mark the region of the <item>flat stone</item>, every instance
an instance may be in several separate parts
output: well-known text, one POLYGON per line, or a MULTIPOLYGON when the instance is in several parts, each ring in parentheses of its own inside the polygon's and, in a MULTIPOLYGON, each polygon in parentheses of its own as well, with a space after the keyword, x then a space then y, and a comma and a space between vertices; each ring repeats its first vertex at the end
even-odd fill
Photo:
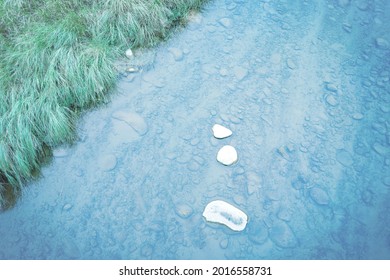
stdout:
POLYGON ((217 124, 215 124, 212 128, 213 134, 215 138, 221 139, 226 138, 232 135, 232 131, 229 129, 221 125, 217 124))
POLYGON ((224 145, 218 152, 217 157, 217 161, 218 161, 223 164, 229 166, 227 165, 231 165, 236 162, 237 162, 238 156, 237 157, 237 152, 235 148, 229 145, 224 145))
POLYGON ((211 202, 206 206, 202 216, 209 222, 212 222, 222 224, 226 226, 235 231, 241 231, 245 229, 248 219, 247 215, 242 211, 234 206, 224 201, 216 200, 211 202))
POLYGON ((138 134, 142 136, 142 135, 146 134, 147 130, 148 130, 147 125, 144 119, 139 115, 135 113, 123 111, 117 111, 112 114, 113 118, 124 122, 128 125, 132 127, 138 134))

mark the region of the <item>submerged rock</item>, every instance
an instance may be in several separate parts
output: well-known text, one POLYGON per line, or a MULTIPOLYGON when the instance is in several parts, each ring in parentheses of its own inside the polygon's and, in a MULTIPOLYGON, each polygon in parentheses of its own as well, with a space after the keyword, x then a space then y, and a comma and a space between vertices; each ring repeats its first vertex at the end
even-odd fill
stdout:
POLYGON ((245 229, 248 220, 247 216, 244 212, 230 204, 224 201, 216 200, 209 203, 205 208, 203 213, 203 217, 205 217, 206 221, 211 222, 222 224, 226 226, 235 231, 241 231, 245 229))
POLYGON ((148 128, 146 123, 144 119, 139 115, 135 113, 123 111, 117 111, 112 114, 112 118, 125 122, 125 123, 133 128, 138 134, 142 136, 143 135, 148 131, 148 128))
POLYGON ((386 39, 382 38, 377 38, 375 42, 377 47, 377 48, 382 49, 388 49, 390 45, 388 41, 386 39))
POLYGON ((236 162, 238 158, 236 149, 232 146, 228 145, 224 145, 218 152, 217 157, 217 161, 225 165, 231 165, 236 162))
POLYGON ((175 211, 178 216, 184 219, 186 219, 190 217, 193 213, 193 211, 192 207, 187 204, 180 204, 176 206, 175 211))
POLYGON ((313 201, 319 205, 325 205, 329 204, 330 200, 330 199, 326 191, 320 188, 316 187, 310 189, 310 196, 313 200, 313 201))
POLYGON ((213 134, 215 138, 220 139, 226 138, 232 135, 232 131, 229 129, 221 125, 217 124, 215 124, 212 128, 213 134))

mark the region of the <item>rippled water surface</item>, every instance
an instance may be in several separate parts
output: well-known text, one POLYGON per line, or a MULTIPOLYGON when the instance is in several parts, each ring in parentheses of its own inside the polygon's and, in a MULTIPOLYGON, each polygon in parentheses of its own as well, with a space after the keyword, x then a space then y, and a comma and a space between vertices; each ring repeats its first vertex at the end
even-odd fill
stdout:
POLYGON ((16 206, 0 215, 0 259, 390 259, 390 2, 385 0, 292 1, 214 0, 201 14, 193 15, 188 26, 157 49, 142 53, 135 51, 134 72, 122 75, 112 102, 85 115, 81 121, 79 130, 80 140, 72 146, 55 149, 53 161, 43 169, 42 178, 26 187, 16 206), (215 200, 223 200, 242 210, 248 217, 248 224, 242 232, 235 232, 225 226, 208 222, 201 216, 206 205, 215 200), (234 145, 238 154, 238 162, 227 167, 216 161, 217 152, 224 145, 234 145), (213 137, 211 129, 216 122, 233 130, 233 136, 219 140, 213 137))

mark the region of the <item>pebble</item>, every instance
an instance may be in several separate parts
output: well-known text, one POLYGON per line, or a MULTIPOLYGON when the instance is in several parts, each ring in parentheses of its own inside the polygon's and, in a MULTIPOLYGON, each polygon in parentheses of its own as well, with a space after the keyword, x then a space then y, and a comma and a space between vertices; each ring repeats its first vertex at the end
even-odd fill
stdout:
POLYGON ((337 92, 337 87, 331 83, 327 83, 325 87, 328 91, 335 92, 337 92))
POLYGON ((126 72, 129 73, 133 73, 138 72, 138 69, 134 67, 130 67, 126 69, 126 72))
POLYGON ((336 98, 334 98, 336 97, 332 95, 328 95, 326 98, 326 102, 330 105, 333 106, 337 106, 338 104, 338 102, 336 98))
POLYGON ((377 38, 375 42, 376 43, 376 47, 380 49, 384 49, 384 50, 389 48, 389 43, 386 39, 382 38, 377 38))
POLYGON ((217 157, 217 161, 223 164, 228 166, 233 164, 238 161, 237 160, 238 158, 236 149, 232 146, 228 145, 224 145, 218 152, 217 157))
POLYGON ((183 203, 179 204, 178 204, 175 209, 175 213, 180 217, 184 219, 186 219, 190 217, 193 213, 193 211, 192 207, 187 204, 183 203))
POLYGON ((63 208, 64 211, 69 211, 73 206, 74 205, 68 203, 64 205, 63 208))
POLYGON ((232 131, 229 129, 221 125, 217 124, 215 124, 212 128, 213 134, 215 138, 220 139, 226 138, 232 135, 232 131))
POLYGON ((133 53, 131 49, 127 49, 129 50, 126 50, 125 54, 128 59, 134 58, 133 57, 133 53))

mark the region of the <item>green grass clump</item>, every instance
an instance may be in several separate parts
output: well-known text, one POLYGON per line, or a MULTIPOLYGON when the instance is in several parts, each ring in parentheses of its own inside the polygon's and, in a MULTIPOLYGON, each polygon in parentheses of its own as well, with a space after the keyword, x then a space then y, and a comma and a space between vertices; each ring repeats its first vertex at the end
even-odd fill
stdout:
POLYGON ((114 63, 128 48, 149 47, 154 45, 167 37, 174 26, 183 23, 187 14, 192 10, 198 10, 205 0, 105 0, 101 1, 83 0, 0 0, 0 210, 11 206, 22 185, 36 176, 44 159, 51 154, 51 148, 64 143, 70 143, 75 140, 75 125, 79 113, 87 108, 108 100, 107 93, 115 84, 117 78, 114 63))

